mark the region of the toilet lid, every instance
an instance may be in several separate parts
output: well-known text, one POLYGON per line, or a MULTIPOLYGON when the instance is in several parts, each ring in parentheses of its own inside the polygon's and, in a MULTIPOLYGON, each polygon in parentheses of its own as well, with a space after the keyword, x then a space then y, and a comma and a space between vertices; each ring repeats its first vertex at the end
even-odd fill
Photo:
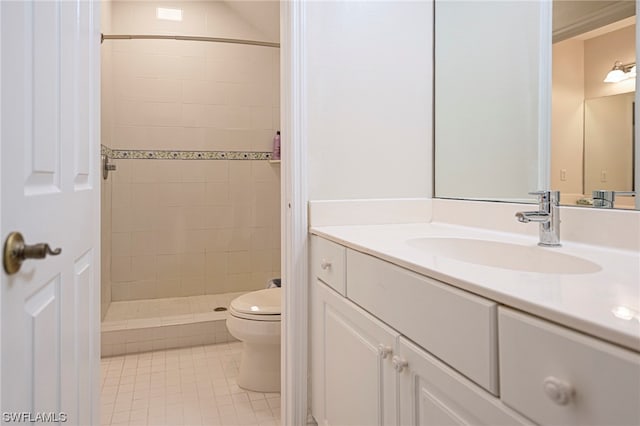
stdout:
POLYGON ((247 293, 236 298, 231 302, 230 306, 231 310, 241 314, 260 315, 281 315, 281 288, 270 288, 262 290, 247 293))

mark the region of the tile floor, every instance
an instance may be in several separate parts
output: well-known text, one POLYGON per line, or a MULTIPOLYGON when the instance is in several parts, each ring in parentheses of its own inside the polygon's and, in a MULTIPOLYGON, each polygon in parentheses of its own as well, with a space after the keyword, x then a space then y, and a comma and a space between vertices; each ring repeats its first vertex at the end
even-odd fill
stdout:
POLYGON ((101 362, 101 425, 108 425, 242 425, 271 426, 280 424, 280 394, 248 392, 238 387, 236 381, 242 346, 242 342, 234 342, 187 348, 158 351, 103 358, 101 362))

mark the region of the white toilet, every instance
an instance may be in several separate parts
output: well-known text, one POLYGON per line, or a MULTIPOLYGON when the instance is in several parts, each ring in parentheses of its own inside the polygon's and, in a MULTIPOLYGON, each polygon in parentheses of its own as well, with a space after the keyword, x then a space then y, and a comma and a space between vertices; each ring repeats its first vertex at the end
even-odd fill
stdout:
POLYGON ((280 358, 281 316, 281 288, 270 288, 262 290, 251 292, 238 297, 231 302, 226 324, 230 334, 239 340, 243 342, 243 350, 237 383, 239 387, 256 392, 280 392, 280 358))

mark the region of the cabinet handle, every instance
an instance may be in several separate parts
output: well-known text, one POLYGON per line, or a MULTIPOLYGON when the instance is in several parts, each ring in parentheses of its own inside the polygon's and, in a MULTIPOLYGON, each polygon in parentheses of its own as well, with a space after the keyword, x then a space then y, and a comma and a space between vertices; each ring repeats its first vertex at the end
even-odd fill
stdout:
POLYGON ((378 352, 379 356, 383 359, 386 359, 391 353, 392 355, 392 348, 381 343, 381 344, 378 345, 378 352))
POLYGON ((543 388, 546 395, 555 403, 559 405, 567 405, 571 400, 574 394, 574 390, 570 384, 555 377, 549 376, 544 379, 543 384, 543 388))
POLYGON ((408 362, 405 360, 396 355, 392 358, 393 369, 394 368, 398 373, 402 372, 404 368, 408 367, 408 362))
POLYGON ((332 264, 331 261, 325 260, 327 259, 322 259, 322 260, 320 265, 321 269, 326 270, 330 268, 331 268, 332 264))

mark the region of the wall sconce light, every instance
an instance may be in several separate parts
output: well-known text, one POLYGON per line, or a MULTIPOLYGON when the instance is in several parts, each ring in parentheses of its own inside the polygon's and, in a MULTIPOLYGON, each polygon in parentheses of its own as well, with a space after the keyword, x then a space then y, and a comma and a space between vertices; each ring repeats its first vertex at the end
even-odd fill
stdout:
POLYGON ((634 62, 626 64, 622 64, 620 61, 616 61, 612 69, 608 73, 603 82, 610 83, 615 83, 632 78, 636 78, 636 63, 634 62))

